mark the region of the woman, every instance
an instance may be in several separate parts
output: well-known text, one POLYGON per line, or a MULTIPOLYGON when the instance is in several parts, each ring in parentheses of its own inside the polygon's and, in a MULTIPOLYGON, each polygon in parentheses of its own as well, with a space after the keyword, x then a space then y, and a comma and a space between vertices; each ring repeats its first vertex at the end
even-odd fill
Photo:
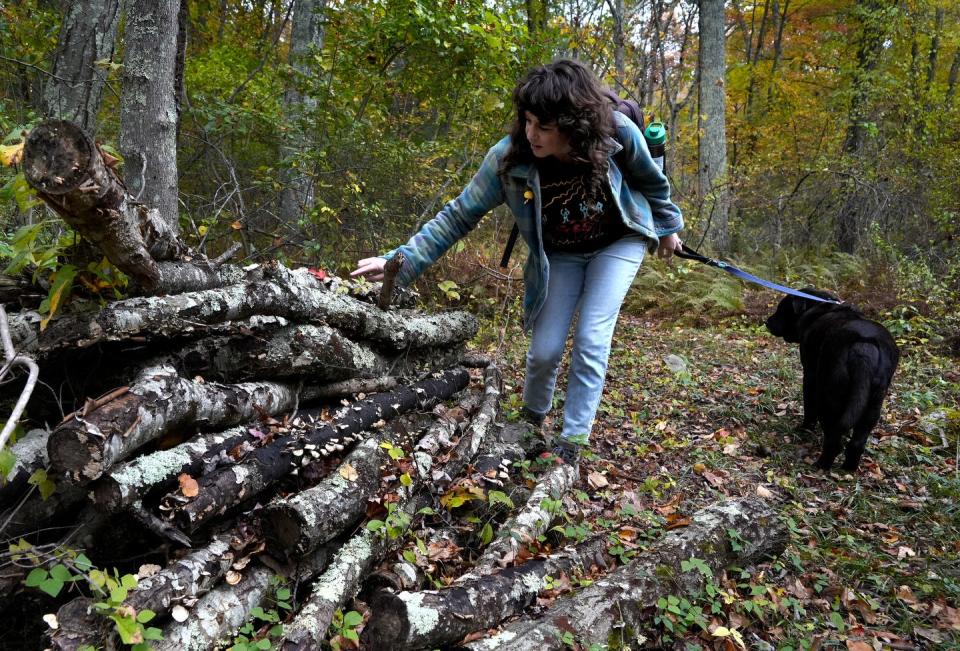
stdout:
POLYGON ((532 334, 526 362, 523 415, 534 424, 541 424, 552 403, 559 365, 574 315, 579 313, 572 348, 562 430, 554 452, 566 464, 577 465, 581 445, 586 445, 603 389, 613 332, 623 301, 647 250, 667 258, 682 245, 677 234, 684 226, 680 209, 671 201, 669 182, 651 158, 638 125, 614 110, 608 93, 588 68, 577 61, 562 60, 532 69, 517 85, 512 96, 518 114, 510 134, 491 148, 470 184, 404 245, 381 257, 362 259, 351 275, 382 279, 385 260, 402 251, 406 260, 396 279, 403 285, 411 282, 478 223, 483 215, 501 203, 509 205, 530 252, 525 267, 524 327, 532 334))

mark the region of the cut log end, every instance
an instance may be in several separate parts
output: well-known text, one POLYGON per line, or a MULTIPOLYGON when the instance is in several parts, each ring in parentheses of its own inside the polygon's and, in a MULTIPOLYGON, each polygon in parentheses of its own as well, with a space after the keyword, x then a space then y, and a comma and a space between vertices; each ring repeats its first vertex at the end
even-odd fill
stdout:
POLYGON ((25 143, 24 158, 25 162, 24 173, 28 182, 46 194, 55 195, 65 194, 76 189, 88 178, 90 162, 93 155, 93 143, 89 136, 78 126, 69 122, 58 120, 48 120, 35 127, 30 133, 25 143))

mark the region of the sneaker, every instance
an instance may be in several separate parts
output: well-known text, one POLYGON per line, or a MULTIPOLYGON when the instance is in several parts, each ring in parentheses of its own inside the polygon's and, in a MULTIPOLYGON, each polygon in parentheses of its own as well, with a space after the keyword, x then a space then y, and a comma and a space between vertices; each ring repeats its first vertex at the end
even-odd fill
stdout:
POLYGON ((574 467, 578 466, 581 450, 581 445, 560 439, 553 449, 553 454, 560 462, 574 467))

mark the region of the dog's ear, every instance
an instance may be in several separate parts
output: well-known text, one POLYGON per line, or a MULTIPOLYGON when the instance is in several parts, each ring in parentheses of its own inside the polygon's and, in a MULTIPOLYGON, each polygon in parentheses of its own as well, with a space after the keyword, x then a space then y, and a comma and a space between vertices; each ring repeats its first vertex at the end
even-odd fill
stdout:
POLYGON ((791 299, 794 314, 798 316, 802 314, 809 309, 810 305, 810 301, 796 296, 792 296, 791 299))

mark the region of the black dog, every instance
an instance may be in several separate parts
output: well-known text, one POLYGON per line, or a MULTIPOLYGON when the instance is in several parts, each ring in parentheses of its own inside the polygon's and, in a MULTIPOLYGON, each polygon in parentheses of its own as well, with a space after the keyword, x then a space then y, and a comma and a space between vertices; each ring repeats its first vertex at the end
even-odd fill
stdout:
MULTIPOLYGON (((870 433, 880 418, 881 407, 901 354, 888 330, 849 305, 820 302, 788 295, 779 304, 774 314, 766 320, 766 327, 771 333, 791 343, 799 343, 803 375, 803 392, 804 414, 802 428, 812 429, 819 420, 823 430, 823 448, 815 466, 828 471, 841 450, 843 438, 848 431, 854 431, 845 449, 843 470, 856 471, 870 433)), ((803 292, 814 296, 836 300, 833 295, 807 287, 803 292)))

